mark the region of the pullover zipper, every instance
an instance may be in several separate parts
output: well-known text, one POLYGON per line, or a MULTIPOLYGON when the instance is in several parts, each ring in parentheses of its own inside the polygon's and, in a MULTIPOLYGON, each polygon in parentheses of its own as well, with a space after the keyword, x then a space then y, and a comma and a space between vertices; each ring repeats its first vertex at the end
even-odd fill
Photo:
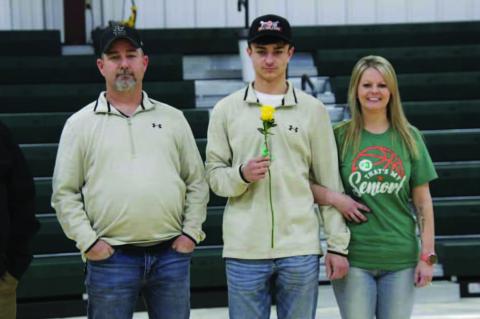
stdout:
POLYGON ((132 130, 132 122, 130 117, 127 118, 128 127, 129 139, 130 143, 131 153, 132 157, 135 157, 136 153, 135 147, 132 130))

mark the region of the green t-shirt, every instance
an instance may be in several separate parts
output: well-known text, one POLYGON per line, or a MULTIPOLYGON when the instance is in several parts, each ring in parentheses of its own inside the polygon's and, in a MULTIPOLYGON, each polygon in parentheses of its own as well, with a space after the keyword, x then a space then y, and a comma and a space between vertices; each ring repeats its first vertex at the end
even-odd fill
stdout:
MULTIPOLYGON (((412 127, 412 132, 417 144, 419 155, 418 159, 413 159, 410 155, 399 134, 391 128, 381 134, 373 134, 364 130, 361 135, 358 151, 354 153, 353 146, 348 150, 344 159, 340 158, 340 169, 343 182, 347 194, 369 207, 371 211, 365 213, 369 221, 358 224, 353 222, 348 224, 351 231, 351 239, 349 247, 349 261, 352 266, 368 269, 399 270, 415 266, 418 260, 418 240, 416 234, 416 222, 409 203, 412 188, 419 185, 429 182, 438 177, 421 135, 417 129, 412 127)), ((340 149, 348 122, 338 125, 334 130, 336 139, 340 149)))

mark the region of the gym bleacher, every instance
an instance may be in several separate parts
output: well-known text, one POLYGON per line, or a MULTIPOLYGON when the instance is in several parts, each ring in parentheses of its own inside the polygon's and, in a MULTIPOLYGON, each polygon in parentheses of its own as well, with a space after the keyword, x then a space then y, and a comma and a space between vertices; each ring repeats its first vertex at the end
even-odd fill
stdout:
MULTIPOLYGON (((293 59, 288 71, 295 85, 301 87, 300 73, 308 72, 314 87, 307 90, 315 94, 327 105, 333 121, 340 121, 345 115, 345 104, 349 75, 355 62, 363 55, 378 54, 391 60, 398 74, 402 99, 408 119, 423 132, 440 178, 430 186, 434 200, 438 256, 441 262, 436 272, 436 278, 453 278, 459 282, 462 296, 473 295, 468 290, 468 283, 480 281, 480 142, 480 47, 475 44, 480 27, 480 22, 311 27, 295 27, 294 32, 298 60, 293 59)), ((19 318, 43 318, 64 315, 77 315, 85 313, 83 276, 84 266, 74 243, 65 237, 50 205, 51 179, 60 134, 65 120, 74 112, 96 98, 104 86, 103 78, 98 74, 94 55, 62 56, 59 31, 0 31, 1 56, 0 70, 5 76, 0 81, 0 120, 12 129, 34 175, 37 194, 37 215, 42 227, 33 242, 34 261, 18 287, 19 318)), ((145 89, 152 98, 168 103, 182 110, 191 126, 201 153, 205 159, 206 134, 210 109, 217 100, 243 85, 239 68, 237 28, 218 29, 159 29, 141 30, 151 61, 145 77, 145 89), (208 72, 218 66, 217 72, 208 72)), ((226 284, 221 253, 222 240, 221 227, 223 210, 226 200, 211 193, 205 230, 208 237, 193 254, 191 273, 192 307, 226 306, 226 284)))

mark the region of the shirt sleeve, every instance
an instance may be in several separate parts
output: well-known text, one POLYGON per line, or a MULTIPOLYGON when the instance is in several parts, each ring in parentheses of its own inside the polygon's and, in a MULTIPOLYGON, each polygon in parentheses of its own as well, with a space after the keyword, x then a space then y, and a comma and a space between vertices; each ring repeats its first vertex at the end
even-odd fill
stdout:
POLYGON ((240 165, 232 166, 232 152, 230 145, 226 128, 227 123, 225 115, 222 109, 222 105, 218 104, 213 111, 209 123, 207 140, 206 159, 206 164, 207 180, 211 188, 217 195, 225 197, 236 197, 242 195, 247 189, 249 184, 244 180, 240 174, 240 165))
MULTIPOLYGON (((312 170, 314 181, 319 184, 333 191, 339 192, 343 192, 343 188, 339 171, 337 148, 328 112, 323 105, 319 105, 315 111, 314 115, 311 117, 313 122, 310 136, 312 153, 312 170)), ((341 213, 336 210, 333 206, 322 206, 320 209, 324 225, 324 230, 327 240, 328 251, 344 255, 348 254, 348 246, 350 238, 350 232, 341 213)))
POLYGON ((205 239, 205 234, 202 230, 202 225, 206 218, 206 211, 209 198, 209 189, 205 179, 205 172, 203 163, 191 129, 187 121, 182 114, 183 126, 183 135, 179 144, 180 154, 180 174, 186 186, 186 194, 184 211, 183 232, 193 239, 198 243, 205 239))
POLYGON ((33 179, 24 157, 19 147, 14 140, 9 130, 1 124, 1 135, 6 148, 11 155, 11 165, 9 171, 4 175, 8 199, 7 197, 6 201, 10 218, 9 227, 8 245, 6 253, 8 262, 0 266, 0 278, 5 270, 9 265, 11 274, 18 278, 26 271, 31 260, 30 241, 40 226, 35 216, 35 191, 33 179))
POLYGON ((53 190, 51 203, 56 212, 59 222, 63 229, 67 237, 75 241, 78 249, 83 253, 99 238, 92 227, 85 210, 82 195, 82 187, 85 179, 83 162, 85 157, 85 153, 82 145, 80 132, 75 131, 70 120, 68 120, 62 132, 58 149, 52 183, 53 190))
POLYGON ((413 133, 418 151, 418 157, 412 159, 412 164, 410 184, 412 188, 416 186, 424 184, 435 180, 438 176, 422 135, 416 128, 413 128, 413 133))

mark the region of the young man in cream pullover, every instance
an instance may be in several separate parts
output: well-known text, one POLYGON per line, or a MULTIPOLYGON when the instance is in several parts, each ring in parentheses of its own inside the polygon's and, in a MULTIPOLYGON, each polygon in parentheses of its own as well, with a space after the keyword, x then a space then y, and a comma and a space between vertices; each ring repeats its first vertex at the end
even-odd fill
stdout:
POLYGON ((101 56, 96 63, 106 82, 106 90, 94 101, 69 118, 62 133, 54 174, 52 205, 67 236, 75 241, 87 262, 86 282, 89 318, 132 318, 139 292, 143 292, 150 318, 185 319, 189 317, 189 268, 192 250, 205 236, 201 228, 206 215, 206 206, 208 199, 208 186, 204 179, 204 168, 190 128, 181 112, 172 107, 149 98, 142 88, 142 80, 148 64, 148 58, 143 52, 141 39, 136 31, 127 27, 117 26, 106 30, 101 40, 101 56))
POLYGON ((332 207, 323 207, 320 216, 316 212, 310 186, 311 181, 339 191, 342 187, 339 173, 336 146, 327 110, 320 101, 295 88, 286 78, 287 65, 294 52, 291 37, 291 31, 288 21, 276 15, 267 15, 255 19, 250 27, 248 51, 255 71, 255 80, 246 87, 221 100, 214 108, 209 125, 207 151, 207 179, 214 193, 229 198, 224 214, 223 229, 224 249, 229 295, 229 310, 231 319, 247 318, 270 319, 271 297, 269 283, 273 282, 278 318, 315 318, 318 289, 319 258, 322 253, 319 238, 321 220, 324 226, 328 245, 326 261, 328 275, 332 279, 343 277, 348 269, 347 252, 349 233, 341 214, 332 207), (268 140, 271 157, 260 156, 265 137, 257 130, 263 126, 259 116, 261 104, 273 105, 276 109, 274 119, 277 125, 270 129, 268 140), (272 199, 270 206, 270 188, 272 199))

